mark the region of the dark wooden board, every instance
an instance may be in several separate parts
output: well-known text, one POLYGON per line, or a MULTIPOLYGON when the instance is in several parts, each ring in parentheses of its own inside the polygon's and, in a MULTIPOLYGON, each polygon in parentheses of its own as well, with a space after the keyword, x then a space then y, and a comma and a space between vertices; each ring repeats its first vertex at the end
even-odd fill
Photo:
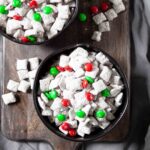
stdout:
MULTIPOLYGON (((82 43, 88 43, 96 47, 104 50, 116 59, 121 66, 128 79, 129 84, 130 82, 130 48, 129 25, 129 7, 128 0, 125 2, 126 6, 126 11, 120 14, 118 18, 111 22, 111 32, 104 33, 102 37, 102 41, 99 43, 91 41, 91 34, 96 28, 96 27, 89 16, 87 23, 80 23, 77 18, 64 32, 57 38, 53 40, 47 45, 35 46, 26 46, 17 44, 10 41, 4 38, 3 59, 3 92, 5 93, 7 92, 6 87, 8 80, 11 79, 18 80, 15 68, 16 57, 22 59, 37 56, 43 60, 46 56, 62 47, 73 44, 82 43)), ((38 117, 34 107, 33 101, 32 94, 26 94, 18 93, 20 98, 18 103, 13 105, 7 106, 1 101, 1 130, 3 134, 10 139, 15 140, 43 140, 48 142, 57 150, 67 150, 74 149, 78 144, 78 143, 67 141, 55 135, 45 127, 38 117)), ((129 117, 129 106, 123 118, 115 128, 109 133, 101 139, 98 139, 97 142, 107 141, 108 142, 117 142, 123 140, 128 134, 130 118, 129 117)), ((80 1, 79 12, 88 12, 90 5, 94 3, 93 1, 80 1)), ((99 0, 96 0, 94 4, 99 4, 99 0)))

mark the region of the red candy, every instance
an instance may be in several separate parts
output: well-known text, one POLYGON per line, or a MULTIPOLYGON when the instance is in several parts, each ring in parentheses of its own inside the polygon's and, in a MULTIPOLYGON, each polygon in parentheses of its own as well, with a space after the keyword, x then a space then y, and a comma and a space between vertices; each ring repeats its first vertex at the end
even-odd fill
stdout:
POLYGON ((13 19, 18 20, 22 20, 23 18, 23 17, 19 15, 15 15, 14 14, 13 19))
POLYGON ((91 6, 90 9, 91 13, 96 14, 100 11, 99 10, 97 6, 91 6))
POLYGON ((91 63, 86 63, 84 66, 85 71, 88 71, 89 72, 93 70, 93 64, 91 63))
POLYGON ((70 105, 70 101, 66 99, 62 99, 62 101, 61 102, 64 107, 68 107, 70 105))
POLYGON ((64 68, 60 66, 56 66, 57 69, 61 72, 65 71, 65 69, 64 68))
POLYGON ((38 3, 34 0, 33 0, 29 2, 29 7, 32 8, 38 8, 38 3))
POLYGON ((103 12, 104 12, 108 10, 110 5, 108 2, 104 2, 101 4, 101 8, 103 12))
POLYGON ((69 131, 69 135, 72 137, 76 136, 76 130, 74 129, 70 129, 69 131))
POLYGON ((29 42, 28 38, 26 37, 21 37, 21 42, 25 43, 29 42))
POLYGON ((66 66, 65 68, 64 66, 65 71, 67 71, 72 72, 73 70, 70 66, 66 66))
POLYGON ((82 87, 83 88, 87 88, 88 86, 88 81, 84 79, 84 81, 83 79, 81 85, 82 87))
POLYGON ((68 131, 70 128, 70 124, 66 122, 64 122, 61 126, 62 129, 66 131, 68 131))
POLYGON ((94 99, 94 95, 89 92, 87 92, 86 91, 85 96, 88 101, 93 101, 94 99))

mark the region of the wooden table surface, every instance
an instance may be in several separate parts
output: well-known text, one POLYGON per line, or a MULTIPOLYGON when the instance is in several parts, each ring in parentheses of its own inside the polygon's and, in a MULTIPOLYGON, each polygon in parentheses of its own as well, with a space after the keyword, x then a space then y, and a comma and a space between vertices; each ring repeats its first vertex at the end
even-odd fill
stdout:
MULTIPOLYGON (((9 92, 5 88, 9 79, 19 80, 18 79, 15 67, 16 58, 23 59, 37 56, 43 60, 46 56, 55 51, 59 48, 69 45, 80 43, 88 43, 98 48, 102 49, 114 57, 121 66, 128 79, 129 84, 130 82, 130 47, 129 24, 129 5, 128 0, 126 0, 126 12, 119 14, 118 18, 111 22, 111 31, 103 34, 101 42, 97 42, 91 41, 91 34, 96 28, 96 27, 89 16, 87 23, 81 23, 77 19, 56 39, 52 40, 49 44, 45 45, 37 46, 26 46, 17 44, 10 41, 8 39, 4 39, 3 56, 3 93, 9 92)), ((10 139, 15 140, 43 140, 48 142, 57 150, 69 150, 76 147, 78 143, 68 141, 61 138, 55 135, 45 127, 37 115, 34 106, 33 102, 32 93, 27 94, 19 93, 20 98, 17 104, 7 106, 1 101, 1 130, 3 134, 10 139)), ((104 141, 111 142, 116 142, 121 141, 127 136, 129 128, 129 120, 130 122, 129 113, 129 106, 123 118, 115 128, 105 136, 101 139, 94 142, 100 142, 104 141)), ((79 11, 82 12, 88 13, 90 5, 94 3, 93 1, 80 1, 79 11)), ((95 4, 100 4, 99 0, 95 0, 95 4)))

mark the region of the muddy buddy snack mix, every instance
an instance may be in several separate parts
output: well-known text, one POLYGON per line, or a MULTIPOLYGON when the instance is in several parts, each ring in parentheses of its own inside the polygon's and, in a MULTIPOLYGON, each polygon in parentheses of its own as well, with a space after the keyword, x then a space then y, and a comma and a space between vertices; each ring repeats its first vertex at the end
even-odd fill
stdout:
POLYGON ((77 135, 83 137, 90 134, 94 129, 99 128, 104 129, 108 127, 111 121, 115 119, 115 113, 116 111, 122 103, 124 86, 120 75, 117 71, 113 65, 105 55, 101 52, 97 53, 93 52, 88 52, 85 48, 79 47, 72 52, 68 55, 61 55, 58 61, 54 65, 50 66, 49 71, 45 75, 39 82, 40 86, 40 90, 38 98, 38 103, 41 108, 41 112, 43 116, 48 116, 52 122, 49 123, 55 123, 59 130, 66 135, 73 137, 77 135))

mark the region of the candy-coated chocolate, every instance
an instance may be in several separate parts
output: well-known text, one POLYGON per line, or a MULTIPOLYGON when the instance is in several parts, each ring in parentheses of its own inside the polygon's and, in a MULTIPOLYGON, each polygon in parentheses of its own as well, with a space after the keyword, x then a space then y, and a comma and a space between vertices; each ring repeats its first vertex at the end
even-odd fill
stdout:
POLYGON ((6 10, 6 6, 2 5, 0 5, 0 14, 8 14, 8 10, 6 10))
POLYGON ((108 10, 110 6, 111 5, 107 2, 103 2, 101 5, 101 10, 104 12, 108 10))
POLYGON ((29 7, 32 8, 38 8, 38 4, 36 0, 33 0, 29 2, 29 7))
POLYGON ((33 43, 34 43, 38 40, 37 39, 36 37, 31 35, 32 36, 27 36, 28 40, 33 43))
POLYGON ((52 100, 53 100, 58 97, 58 92, 55 90, 51 90, 49 93, 52 100))
POLYGON ((65 68, 64 66, 65 71, 67 71, 72 72, 73 70, 70 66, 66 66, 65 68))
POLYGON ((94 95, 89 92, 87 92, 86 91, 85 96, 88 101, 93 101, 94 99, 94 95))
POLYGON ((18 20, 22 20, 23 18, 23 17, 19 15, 15 15, 14 14, 13 19, 18 20))
POLYGON ((81 22, 85 22, 87 19, 87 15, 84 13, 79 13, 79 19, 81 22))
POLYGON ((86 115, 84 111, 80 110, 76 112, 76 116, 80 118, 84 118, 86 115))
POLYGON ((100 109, 97 111, 96 112, 96 117, 99 118, 104 118, 106 116, 106 112, 104 110, 100 109))
POLYGON ((23 37, 20 38, 21 42, 25 43, 29 42, 29 39, 28 38, 23 36, 23 37))
POLYGON ((94 83, 94 79, 92 77, 88 76, 85 77, 85 78, 88 82, 89 83, 91 84, 94 83))
POLYGON ((84 79, 84 81, 83 79, 81 85, 82 87, 83 88, 87 88, 88 86, 88 81, 84 79))
POLYGON ((56 69, 57 67, 58 71, 63 72, 66 70, 64 68, 60 66, 56 66, 56 69))
POLYGON ((63 114, 58 114, 57 117, 58 121, 62 122, 66 120, 66 116, 63 114))
POLYGON ((50 69, 50 73, 52 76, 56 76, 59 72, 57 68, 55 67, 51 67, 50 69))
POLYGON ((41 22, 42 18, 40 14, 41 13, 37 13, 37 12, 33 14, 33 19, 36 21, 41 22))
POLYGON ((97 14, 99 12, 99 8, 96 6, 92 6, 91 5, 90 10, 92 14, 97 14))
POLYGON ((70 128, 70 124, 66 122, 64 122, 61 126, 63 130, 68 131, 70 128))
POLYGON ((84 67, 85 71, 88 71, 89 72, 93 70, 93 64, 91 63, 87 63, 83 65, 85 66, 84 67))
POLYGON ((13 0, 13 5, 12 3, 13 7, 21 7, 22 5, 22 4, 21 0, 13 0))
POLYGON ((62 99, 61 104, 62 102, 62 106, 67 107, 70 105, 70 101, 67 99, 62 99))
POLYGON ((53 13, 53 9, 49 6, 45 6, 43 9, 43 11, 45 14, 49 14, 53 13))
POLYGON ((75 135, 77 134, 75 129, 70 129, 69 132, 68 132, 71 137, 77 136, 75 135))
POLYGON ((101 95, 104 97, 108 97, 112 94, 110 94, 110 91, 107 87, 105 90, 101 91, 101 95))
POLYGON ((51 100, 52 99, 50 94, 47 90, 45 93, 44 91, 44 95, 48 98, 46 99, 51 100))

